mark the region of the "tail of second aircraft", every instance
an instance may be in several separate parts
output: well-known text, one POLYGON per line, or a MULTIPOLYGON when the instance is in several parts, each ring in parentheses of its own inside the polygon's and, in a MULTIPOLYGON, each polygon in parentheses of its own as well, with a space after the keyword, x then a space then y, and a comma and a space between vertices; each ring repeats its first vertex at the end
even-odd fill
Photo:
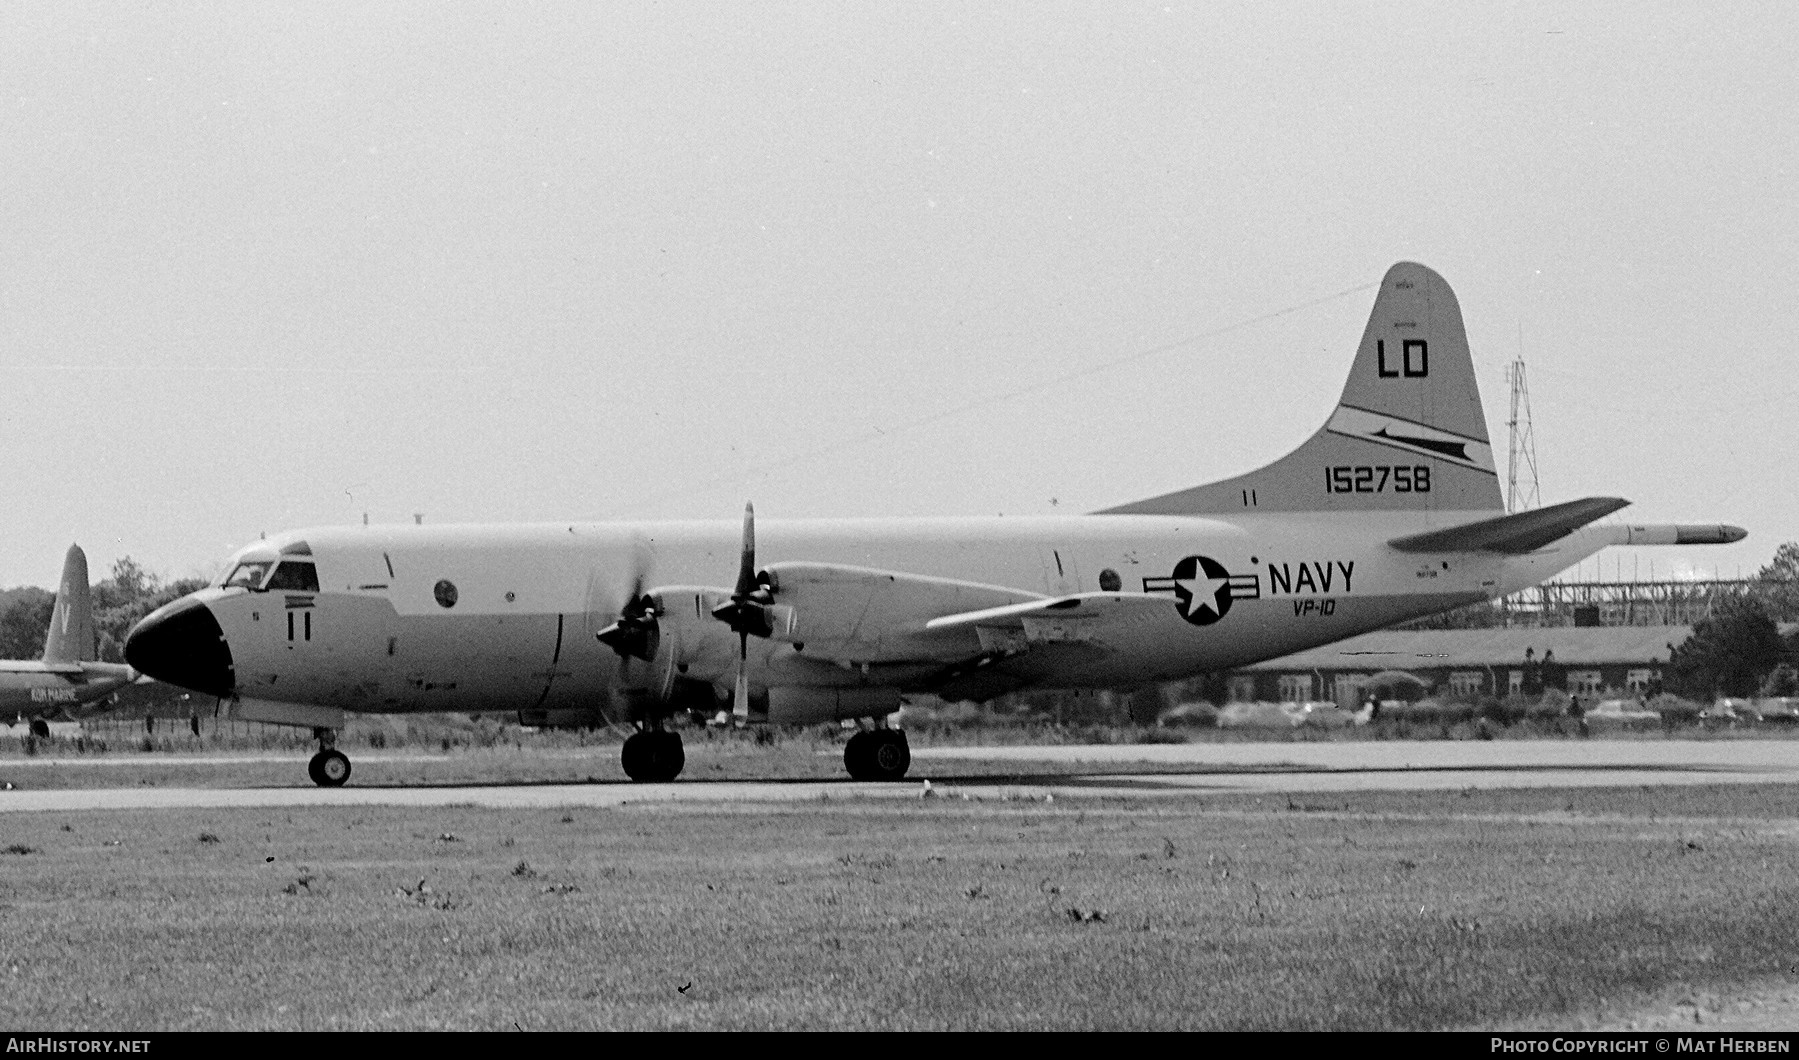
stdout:
POLYGON ((1437 273, 1422 265, 1406 262, 1394 265, 1384 277, 1340 402, 1324 426, 1289 455, 1249 474, 1109 509, 1105 514, 1222 514, 1235 512, 1352 511, 1364 510, 1503 511, 1503 502, 1461 313, 1453 291, 1437 273))
POLYGON ((96 650, 87 562, 83 550, 77 545, 71 545, 67 552, 42 659, 48 663, 70 663, 96 660, 96 650))

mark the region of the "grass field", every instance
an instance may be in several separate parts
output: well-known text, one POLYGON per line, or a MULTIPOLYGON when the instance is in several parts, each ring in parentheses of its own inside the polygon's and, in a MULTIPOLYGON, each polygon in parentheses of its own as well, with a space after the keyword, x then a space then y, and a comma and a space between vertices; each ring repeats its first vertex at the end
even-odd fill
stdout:
POLYGON ((832 801, 778 807, 654 806, 541 811, 349 809, 5 814, 0 827, 0 1024, 16 1029, 513 1028, 1416 1028, 1561 1026, 1682 988, 1713 990, 1789 976, 1799 956, 1799 830, 1789 786, 1221 797, 1145 802, 832 801))

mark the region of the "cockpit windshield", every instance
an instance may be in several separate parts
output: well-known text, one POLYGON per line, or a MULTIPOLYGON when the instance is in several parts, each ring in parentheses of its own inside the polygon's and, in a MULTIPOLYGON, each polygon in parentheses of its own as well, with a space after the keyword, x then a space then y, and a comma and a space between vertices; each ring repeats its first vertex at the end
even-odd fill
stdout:
POLYGON ((224 587, 241 587, 253 590, 259 590, 266 575, 274 564, 273 560, 259 560, 239 563, 220 585, 224 587))
POLYGON ((316 592, 320 589, 315 566, 312 562, 289 560, 282 560, 265 588, 269 590, 316 592))

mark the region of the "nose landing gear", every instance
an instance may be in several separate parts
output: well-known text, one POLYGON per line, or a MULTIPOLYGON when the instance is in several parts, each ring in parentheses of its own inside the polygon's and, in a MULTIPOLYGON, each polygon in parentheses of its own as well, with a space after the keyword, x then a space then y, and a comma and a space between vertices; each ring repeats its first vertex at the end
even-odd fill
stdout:
POLYGON ((322 749, 309 760, 308 771, 312 780, 320 787, 341 787, 351 774, 351 763, 346 755, 335 749, 335 730, 321 728, 313 731, 322 749))
POLYGON ((902 730, 882 728, 860 731, 852 736, 845 747, 844 756, 845 765, 852 778, 859 781, 895 781, 903 779, 910 766, 909 744, 902 730))

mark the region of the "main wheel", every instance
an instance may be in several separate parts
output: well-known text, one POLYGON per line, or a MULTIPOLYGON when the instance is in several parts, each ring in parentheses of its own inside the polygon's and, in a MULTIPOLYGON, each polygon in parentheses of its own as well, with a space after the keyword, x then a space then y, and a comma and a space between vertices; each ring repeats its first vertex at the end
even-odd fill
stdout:
POLYGON ((621 765, 632 780, 644 783, 664 783, 674 780, 684 768, 684 750, 680 736, 676 733, 660 730, 646 730, 629 736, 621 750, 621 765))
POLYGON ((865 731, 856 731, 848 740, 844 749, 844 763, 847 771, 853 780, 860 781, 873 780, 869 750, 871 733, 865 731))
POLYGON ((898 730, 884 729, 855 733, 846 745, 844 755, 845 765, 852 778, 859 781, 895 781, 904 778, 910 763, 909 745, 904 733, 898 730))
POLYGON ((872 744, 868 759, 874 776, 870 779, 896 781, 903 779, 909 768, 910 762, 909 744, 903 730, 884 729, 873 732, 876 739, 872 744))
POLYGON ((347 781, 351 772, 351 764, 346 755, 339 751, 332 749, 319 752, 309 762, 308 771, 311 778, 319 787, 340 787, 347 781))
POLYGON ((647 779, 647 732, 637 732, 627 737, 621 749, 621 766, 631 780, 641 782, 647 779))
POLYGON ((677 778, 684 768, 685 758, 683 743, 678 733, 670 731, 660 731, 652 734, 656 739, 653 745, 654 752, 652 769, 654 782, 670 782, 677 778))

